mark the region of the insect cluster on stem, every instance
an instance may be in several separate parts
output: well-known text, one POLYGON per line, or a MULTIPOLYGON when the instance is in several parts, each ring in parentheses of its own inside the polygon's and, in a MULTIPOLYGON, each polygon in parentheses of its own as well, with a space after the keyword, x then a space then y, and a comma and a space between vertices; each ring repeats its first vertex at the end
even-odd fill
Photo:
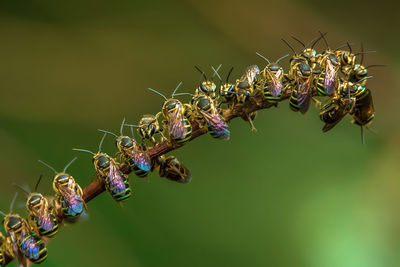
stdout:
MULTIPOLYGON (((256 130, 253 122, 258 109, 279 105, 284 99, 289 99, 289 108, 304 115, 308 110, 312 100, 320 111, 320 118, 324 124, 323 132, 329 131, 347 115, 351 115, 354 123, 362 128, 369 126, 374 117, 374 109, 371 91, 366 86, 369 68, 377 65, 363 66, 364 54, 374 51, 365 51, 361 45, 361 52, 355 53, 349 43, 334 50, 331 49, 323 33, 319 32, 319 36, 306 45, 295 37, 291 37, 303 46, 298 53, 286 40, 282 39, 293 52, 293 56, 285 55, 273 62, 262 55, 256 53, 268 63, 261 69, 256 65, 249 66, 240 77, 233 81, 229 81, 233 71, 233 67, 228 70, 225 80, 219 75, 220 65, 216 68, 212 67, 213 75, 209 76, 197 66, 195 67, 201 74, 202 80, 192 93, 178 93, 181 81, 169 97, 158 91, 147 88, 164 99, 160 113, 143 115, 137 125, 126 123, 124 118, 119 128, 119 134, 106 130, 98 129, 103 133, 97 152, 74 148, 73 150, 91 154, 97 182, 105 189, 116 202, 120 203, 130 198, 134 192, 127 175, 132 173, 141 178, 146 177, 151 172, 157 172, 159 176, 183 184, 191 182, 191 172, 175 157, 164 153, 152 154, 148 152, 166 143, 173 148, 180 147, 195 137, 195 132, 209 133, 211 137, 221 140, 230 140, 231 134, 227 123, 232 117, 226 116, 227 111, 241 110, 236 115, 249 122, 251 129, 256 130), (107 134, 115 139, 115 144, 118 151, 115 155, 107 154, 101 150, 107 134), (318 54, 314 47, 322 38, 326 46, 324 51, 318 54), (280 64, 285 57, 289 57, 289 67, 286 72, 280 64), (184 95, 191 97, 186 103, 177 98, 184 95), (123 134, 126 128, 130 128, 130 135, 123 134), (134 137, 135 128, 139 138, 134 137), (248 108, 255 104, 258 108, 248 108), (254 99, 261 99, 261 104, 254 99), (214 79, 219 81, 218 87, 214 79)), ((37 191, 42 175, 38 180, 33 192, 21 186, 14 185, 26 194, 27 220, 12 211, 17 195, 13 199, 8 213, 0 212, 4 219, 5 236, 0 232, 0 266, 5 266, 10 260, 15 259, 25 266, 27 262, 42 263, 47 257, 46 241, 57 234, 59 227, 66 223, 72 223, 87 215, 87 208, 83 191, 75 179, 65 171, 77 158, 73 158, 60 173, 43 161, 39 161, 55 173, 53 181, 54 196, 45 196, 37 191)))

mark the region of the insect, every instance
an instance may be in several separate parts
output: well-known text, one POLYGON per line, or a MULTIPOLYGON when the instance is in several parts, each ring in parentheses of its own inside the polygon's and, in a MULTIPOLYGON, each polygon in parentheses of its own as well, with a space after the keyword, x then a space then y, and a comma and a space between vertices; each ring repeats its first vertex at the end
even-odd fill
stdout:
POLYGON ((37 189, 42 178, 42 174, 39 179, 34 188, 34 192, 29 192, 17 184, 16 186, 20 189, 26 194, 27 198, 26 203, 26 207, 28 211, 29 215, 29 220, 30 224, 38 235, 45 236, 50 238, 56 235, 58 231, 59 227, 56 216, 54 215, 52 206, 50 208, 48 201, 42 194, 38 193, 37 189))
POLYGON ((317 94, 321 96, 330 96, 334 94, 337 89, 338 85, 338 71, 340 67, 340 62, 337 58, 333 50, 330 49, 329 45, 322 32, 319 32, 326 45, 327 49, 323 54, 319 55, 317 61, 320 68, 320 71, 316 79, 316 86, 315 86, 317 94))
POLYGON ((296 53, 295 51, 289 44, 286 40, 282 39, 281 39, 285 44, 289 46, 294 53, 293 57, 290 60, 291 64, 293 60, 295 63, 298 58, 302 58, 305 59, 312 69, 316 69, 315 68, 317 64, 317 53, 314 47, 318 42, 321 38, 322 37, 318 37, 312 40, 311 41, 310 43, 306 45, 301 41, 292 35, 291 38, 300 43, 303 47, 303 51, 300 53, 296 53), (308 46, 312 45, 311 46, 311 47, 308 46))
POLYGON ((290 70, 289 77, 294 80, 293 86, 293 90, 291 96, 289 100, 289 104, 290 108, 294 111, 299 111, 304 115, 308 110, 312 93, 312 71, 309 65, 305 62, 298 61, 290 70))
POLYGON ((212 66, 213 67, 211 67, 214 72, 214 73, 219 79, 221 83, 219 92, 221 97, 224 97, 224 101, 221 102, 224 103, 228 103, 228 105, 229 107, 231 102, 232 104, 233 99, 235 96, 236 95, 235 86, 234 84, 229 83, 229 78, 233 70, 233 66, 229 71, 224 84, 217 70, 212 66))
POLYGON ((165 127, 168 131, 169 135, 171 139, 178 143, 185 143, 190 139, 192 131, 191 124, 184 114, 185 114, 185 109, 182 103, 178 100, 173 97, 177 95, 185 94, 187 93, 176 94, 176 92, 182 83, 181 81, 172 93, 171 98, 167 99, 166 96, 155 90, 151 88, 148 88, 149 90, 158 94, 163 97, 165 101, 162 107, 162 112, 164 117, 167 120, 163 122, 165 127))
POLYGON ((6 214, 0 211, 0 214, 4 216, 4 228, 10 239, 11 250, 14 255, 11 255, 18 259, 20 263, 25 263, 25 258, 34 263, 38 264, 44 261, 48 257, 47 249, 43 241, 36 234, 32 233, 26 220, 21 217, 17 214, 13 214, 13 206, 17 197, 17 193, 16 193, 11 203, 10 208, 10 212, 6 214))
POLYGON ((61 206, 62 211, 64 217, 74 219, 80 216, 85 215, 87 210, 85 202, 82 197, 83 193, 81 187, 77 184, 75 180, 71 175, 66 173, 67 168, 78 158, 74 157, 65 167, 62 172, 57 172, 54 168, 43 161, 39 160, 39 162, 47 167, 52 170, 55 174, 53 181, 53 188, 57 195, 56 199, 61 206))
POLYGON ((92 159, 98 178, 103 180, 105 184, 107 190, 113 198, 115 200, 119 202, 128 199, 131 195, 131 189, 127 177, 119 170, 119 166, 115 160, 106 154, 101 152, 102 145, 106 135, 106 132, 102 138, 99 144, 99 149, 96 154, 89 150, 79 149, 74 148, 73 150, 78 151, 85 152, 89 153, 93 155, 93 159, 92 159))
POLYGON ((343 96, 337 95, 332 98, 329 102, 322 107, 320 113, 320 118, 325 124, 322 130, 324 133, 330 130, 344 118, 346 114, 351 113, 355 105, 355 98, 349 95, 345 97, 343 96))
POLYGON ((243 104, 254 91, 254 86, 257 81, 258 75, 260 74, 260 70, 258 66, 256 65, 252 65, 248 67, 247 67, 244 74, 242 75, 240 79, 236 80, 235 87, 236 94, 236 98, 237 102, 243 104))
POLYGON ((137 128, 139 135, 144 139, 146 139, 150 141, 153 145, 157 144, 157 143, 154 137, 157 133, 161 135, 161 141, 162 141, 166 140, 163 134, 163 130, 160 126, 158 120, 158 116, 162 114, 160 112, 157 116, 150 114, 143 115, 141 119, 137 128))
POLYGON ((229 140, 230 136, 230 131, 228 130, 228 126, 223 118, 220 114, 215 106, 214 102, 212 100, 210 96, 202 95, 193 97, 193 105, 196 115, 201 118, 206 122, 207 126, 209 132, 212 137, 225 140, 229 140))
POLYGON ((142 177, 146 177, 151 168, 151 161, 149 157, 143 149, 138 145, 133 137, 133 129, 132 132, 132 137, 127 136, 123 135, 123 129, 125 125, 125 118, 122 122, 120 129, 120 136, 116 135, 117 134, 111 132, 99 129, 98 130, 104 133, 112 135, 116 137, 116 145, 120 153, 124 159, 137 176, 142 177))
POLYGON ((352 112, 353 123, 360 126, 361 132, 361 139, 363 144, 365 143, 364 138, 363 127, 368 127, 371 123, 374 117, 374 108, 372 96, 371 91, 360 83, 366 79, 370 78, 373 76, 368 76, 359 81, 359 83, 354 84, 350 82, 345 82, 341 88, 342 95, 348 94, 355 98, 355 105, 352 112))
MULTIPOLYGON (((205 80, 201 82, 199 87, 195 90, 195 96, 204 95, 210 96, 213 100, 216 100, 217 98, 217 93, 216 95, 217 88, 215 83, 211 80, 207 79, 205 72, 196 66, 195 67, 202 75, 204 79, 205 80)), ((220 64, 217 69, 218 71, 222 65, 220 64)), ((214 77, 215 73, 214 74, 212 77, 214 77)))
POLYGON ((257 52, 256 54, 268 62, 268 64, 261 73, 262 79, 264 81, 262 85, 262 89, 264 93, 265 99, 269 102, 274 104, 278 102, 282 93, 283 85, 282 79, 284 75, 283 68, 278 65, 279 61, 280 61, 290 55, 288 54, 280 58, 274 62, 270 62, 267 58, 257 52))
POLYGON ((161 155, 155 159, 154 169, 158 171, 160 177, 164 177, 170 180, 175 181, 181 183, 189 183, 191 180, 191 174, 189 170, 182 164, 179 162, 177 158, 173 156, 169 156, 161 155))

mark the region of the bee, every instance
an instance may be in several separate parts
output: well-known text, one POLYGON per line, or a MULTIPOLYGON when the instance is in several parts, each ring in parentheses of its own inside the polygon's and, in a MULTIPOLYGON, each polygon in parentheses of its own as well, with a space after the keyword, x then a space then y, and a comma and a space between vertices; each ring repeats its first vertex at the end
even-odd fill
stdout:
POLYGON ((317 61, 320 68, 321 69, 315 80, 317 85, 315 86, 317 94, 321 96, 329 96, 333 95, 336 91, 338 86, 338 72, 340 68, 340 62, 336 56, 333 50, 331 50, 328 43, 323 34, 319 32, 326 45, 327 49, 323 54, 319 55, 317 61))
POLYGON ((164 177, 170 180, 175 181, 181 183, 189 183, 191 180, 191 174, 189 170, 182 164, 179 162, 177 158, 173 156, 168 156, 162 155, 155 158, 155 160, 154 169, 158 171, 160 177, 164 177))
POLYGON ((346 45, 348 46, 349 50, 350 51, 343 50, 339 50, 339 48, 337 48, 335 52, 334 51, 336 57, 340 62, 340 69, 342 73, 346 73, 350 67, 355 66, 356 56, 353 52, 350 44, 347 41, 346 45))
POLYGON ((115 200, 119 202, 128 199, 131 195, 131 189, 129 184, 128 179, 119 169, 119 164, 112 158, 106 154, 101 152, 102 145, 106 136, 106 132, 102 138, 99 144, 99 149, 97 153, 93 153, 93 152, 89 150, 79 149, 74 148, 73 150, 76 151, 86 152, 93 155, 92 161, 96 170, 97 177, 103 180, 105 184, 107 190, 113 198, 115 200))
MULTIPOLYGON (((228 130, 228 126, 223 118, 220 114, 215 106, 214 102, 212 101, 211 97, 204 95, 194 96, 193 100, 193 104, 194 110, 198 117, 202 118, 206 122, 208 131, 212 137, 225 140, 229 140, 230 136, 230 131, 228 130)), ((201 121, 199 124, 201 125, 201 121)))
MULTIPOLYGON (((371 91, 360 83, 354 84, 350 82, 346 82, 342 87, 342 94, 348 94, 355 98, 355 105, 352 111, 353 123, 360 126, 361 132, 361 138, 362 144, 365 144, 364 138, 363 127, 368 127, 371 123, 374 117, 374 108, 372 96, 371 91)), ((366 79, 371 78, 371 76, 362 79, 366 79)), ((362 80, 359 81, 362 82, 362 80)))
POLYGON ((291 95, 289 100, 289 104, 290 108, 294 111, 300 111, 303 115, 307 112, 310 104, 310 100, 312 96, 312 84, 313 80, 312 69, 308 62, 312 62, 310 59, 298 54, 288 42, 283 39, 280 39, 294 52, 294 56, 290 60, 290 69, 287 78, 289 81, 287 90, 291 90, 291 95))
POLYGON ((86 204, 82 197, 83 193, 81 187, 77 184, 75 180, 71 175, 66 173, 66 171, 71 164, 78 158, 74 157, 65 167, 62 172, 57 172, 53 167, 46 163, 40 160, 37 162, 39 162, 47 167, 52 170, 55 174, 53 181, 53 188, 56 193, 56 201, 61 205, 61 209, 65 218, 75 219, 81 216, 85 216, 87 212, 86 204))
MULTIPOLYGON (((204 95, 206 95, 212 98, 214 100, 213 101, 217 99, 217 89, 216 85, 212 80, 208 80, 205 74, 206 73, 196 66, 195 65, 196 70, 198 70, 202 75, 204 79, 205 80, 201 82, 199 86, 195 91, 195 96, 204 95)), ((222 65, 220 64, 217 70, 219 70, 222 65)), ((214 77, 215 73, 214 75, 211 77, 214 77)))
POLYGON ((320 118, 325 124, 322 130, 324 133, 330 130, 344 118, 348 113, 352 113, 356 102, 355 98, 349 95, 345 97, 343 96, 337 95, 331 99, 328 103, 323 106, 320 112, 320 118))
POLYGON ((31 231, 27 221, 21 217, 17 214, 13 213, 13 206, 16 200, 17 194, 15 194, 10 206, 10 212, 6 214, 0 211, 0 213, 4 218, 3 224, 6 232, 9 237, 10 241, 10 251, 13 257, 18 259, 19 263, 26 264, 26 259, 36 264, 41 263, 47 259, 48 253, 45 244, 40 237, 35 234, 31 231))
POLYGON ((236 95, 235 85, 230 83, 229 82, 229 78, 233 70, 233 66, 229 71, 224 84, 217 70, 212 66, 213 67, 211 67, 214 72, 214 73, 219 79, 221 83, 219 91, 221 97, 225 98, 223 99, 225 100, 220 103, 228 103, 228 106, 230 106, 230 102, 231 104, 233 100, 236 95))
POLYGON ((97 129, 101 132, 112 135, 116 137, 116 145, 119 151, 119 153, 128 164, 135 174, 140 177, 145 177, 149 172, 151 168, 151 162, 150 158, 144 150, 138 145, 133 137, 133 129, 132 132, 132 137, 126 136, 123 133, 123 129, 125 125, 125 118, 122 122, 120 129, 120 137, 114 133, 105 130, 97 129))
POLYGON ((58 232, 59 226, 57 219, 53 212, 53 208, 49 206, 48 200, 41 194, 37 191, 40 182, 42 178, 42 174, 39 179, 34 188, 34 192, 29 192, 20 186, 19 185, 15 185, 25 193, 27 197, 26 206, 27 210, 29 214, 29 223, 33 228, 37 234, 41 236, 45 236, 50 238, 55 236, 58 232))
POLYGON ((150 114, 143 115, 139 122, 139 126, 133 125, 131 126, 139 128, 137 130, 140 136, 144 139, 146 139, 150 141, 153 145, 157 144, 157 143, 154 137, 157 133, 161 135, 161 141, 163 141, 166 139, 163 134, 163 130, 160 126, 158 120, 159 115, 162 115, 159 112, 157 116, 150 114))
POLYGON ((313 80, 312 71, 309 65, 305 62, 301 62, 299 61, 291 68, 290 72, 289 77, 294 80, 293 86, 293 90, 291 96, 289 100, 289 104, 290 108, 294 111, 300 111, 303 115, 307 112, 310 104, 310 100, 312 95, 312 82, 313 80))
POLYGON ((158 94, 163 97, 165 101, 162 107, 162 113, 166 121, 163 122, 165 127, 168 131, 170 138, 174 141, 181 144, 187 142, 191 138, 192 128, 190 122, 185 115, 185 109, 183 103, 173 97, 176 95, 181 95, 187 93, 176 94, 176 92, 180 86, 182 82, 180 82, 172 94, 171 98, 167 99, 166 96, 155 90, 150 88, 147 89, 158 94))
POLYGON ((257 52, 256 54, 265 60, 268 64, 261 73, 261 75, 263 82, 261 90, 263 90, 265 98, 267 101, 273 104, 277 103, 280 99, 282 93, 283 85, 283 77, 284 75, 283 68, 278 65, 279 61, 280 61, 290 55, 288 54, 271 63, 267 58, 257 52))
POLYGON ((312 69, 315 69, 317 65, 317 53, 314 47, 318 42, 321 38, 321 36, 313 39, 306 45, 301 41, 295 37, 291 36, 292 38, 303 46, 303 51, 299 53, 296 53, 296 52, 290 45, 287 41, 282 38, 281 40, 294 52, 294 54, 290 60, 291 65, 296 63, 297 59, 300 58, 305 59, 312 69))
POLYGON ((254 90, 254 86, 257 81, 260 70, 258 66, 256 65, 252 65, 248 67, 247 67, 244 74, 242 75, 240 79, 236 80, 235 86, 236 96, 236 102, 240 103, 241 104, 245 103, 248 98, 249 97, 253 94, 254 90))

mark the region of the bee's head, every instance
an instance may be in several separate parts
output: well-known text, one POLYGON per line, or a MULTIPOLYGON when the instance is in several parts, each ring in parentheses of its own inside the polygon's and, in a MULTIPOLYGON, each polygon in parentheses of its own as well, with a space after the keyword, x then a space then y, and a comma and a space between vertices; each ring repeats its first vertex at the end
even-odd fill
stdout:
POLYGON ((131 149, 135 144, 133 138, 126 136, 119 136, 116 140, 116 146, 118 147, 119 151, 122 151, 127 149, 131 149))
POLYGON ((23 220, 19 215, 13 214, 7 214, 4 219, 4 227, 8 233, 12 232, 16 232, 17 233, 21 231, 23 226, 23 220))
POLYGON ((42 205, 44 201, 46 201, 42 194, 38 193, 31 193, 28 197, 26 204, 28 210, 34 210, 38 208, 42 205))
POLYGON ((306 63, 304 62, 302 62, 298 64, 298 73, 303 77, 309 77, 311 74, 311 70, 310 66, 306 63))
POLYGON ((95 166, 96 169, 103 170, 107 169, 110 165, 110 158, 107 154, 101 153, 97 153, 93 158, 93 162, 95 166))

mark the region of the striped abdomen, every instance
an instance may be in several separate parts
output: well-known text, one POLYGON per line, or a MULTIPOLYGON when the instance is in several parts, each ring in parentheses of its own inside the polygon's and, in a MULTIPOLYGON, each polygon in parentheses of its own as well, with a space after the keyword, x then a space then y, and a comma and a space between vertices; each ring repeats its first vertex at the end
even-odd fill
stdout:
POLYGON ((120 201, 125 200, 131 196, 131 189, 128 181, 126 176, 123 175, 114 164, 111 164, 109 170, 109 174, 105 181, 106 183, 106 187, 111 196, 115 199, 113 200, 120 201))
POLYGON ((265 98, 268 102, 273 104, 278 102, 280 101, 281 93, 277 96, 273 96, 270 91, 268 87, 269 87, 269 82, 267 81, 264 85, 264 94, 265 98))
POLYGON ((127 156, 126 158, 125 156, 126 163, 128 163, 130 167, 131 170, 139 177, 146 177, 148 175, 149 171, 145 171, 135 165, 134 161, 131 157, 127 156))
POLYGON ((5 260, 3 252, 0 247, 0 266, 3 266, 5 260))
POLYGON ((316 90, 318 95, 322 96, 326 96, 328 95, 325 90, 325 80, 326 74, 324 70, 318 77, 317 82, 316 90))
POLYGON ((289 100, 289 104, 290 108, 294 111, 299 111, 300 109, 300 107, 298 103, 298 94, 296 89, 293 89, 293 91, 289 100))
POLYGON ((33 234, 27 234, 22 236, 21 235, 21 240, 19 246, 20 249, 24 256, 34 263, 38 264, 44 261, 47 257, 47 250, 45 245, 43 242, 37 235, 33 234))
POLYGON ((57 234, 59 227, 56 217, 51 213, 48 213, 48 218, 43 218, 38 220, 36 217, 34 220, 35 224, 36 223, 38 230, 40 236, 52 237, 56 234, 57 234))
POLYGON ((192 128, 191 130, 191 125, 189 121, 186 117, 183 117, 182 123, 184 124, 185 132, 185 134, 183 138, 179 138, 173 137, 173 140, 179 143, 183 143, 187 141, 191 138, 192 128))
POLYGON ((229 140, 230 136, 230 131, 226 128, 218 128, 218 130, 208 124, 207 125, 208 131, 210 135, 214 138, 220 139, 229 140))

